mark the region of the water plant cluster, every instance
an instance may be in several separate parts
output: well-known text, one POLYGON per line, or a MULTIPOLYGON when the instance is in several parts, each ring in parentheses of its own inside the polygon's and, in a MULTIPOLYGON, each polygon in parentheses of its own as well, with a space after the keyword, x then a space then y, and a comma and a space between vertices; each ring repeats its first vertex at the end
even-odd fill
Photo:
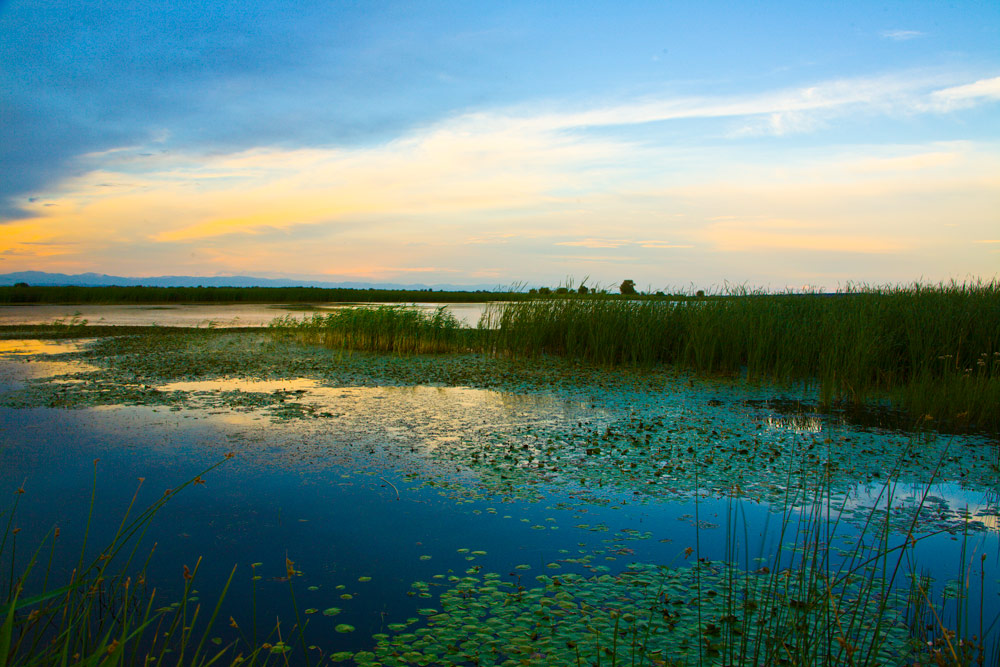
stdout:
POLYGON ((438 353, 458 350, 468 343, 468 330, 443 306, 430 313, 404 306, 384 305, 373 308, 362 307, 341 309, 328 315, 318 314, 299 319, 291 315, 275 319, 270 325, 272 329, 297 331, 303 340, 332 347, 382 353, 438 353))

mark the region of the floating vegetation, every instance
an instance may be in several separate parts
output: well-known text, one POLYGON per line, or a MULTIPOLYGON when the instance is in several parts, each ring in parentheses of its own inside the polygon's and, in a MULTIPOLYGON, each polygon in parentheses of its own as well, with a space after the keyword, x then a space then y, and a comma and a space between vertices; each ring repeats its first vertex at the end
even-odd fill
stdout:
POLYGON ((870 578, 849 576, 840 581, 803 580, 796 571, 747 573, 727 563, 708 561, 678 568, 634 562, 619 574, 538 576, 531 587, 493 573, 466 577, 440 595, 441 612, 430 608, 419 613, 429 617, 421 627, 396 626, 392 637, 379 639, 373 652, 355 655, 358 664, 510 665, 685 664, 842 664, 854 659, 857 664, 892 663, 913 649, 904 617, 905 597, 880 598, 870 578))

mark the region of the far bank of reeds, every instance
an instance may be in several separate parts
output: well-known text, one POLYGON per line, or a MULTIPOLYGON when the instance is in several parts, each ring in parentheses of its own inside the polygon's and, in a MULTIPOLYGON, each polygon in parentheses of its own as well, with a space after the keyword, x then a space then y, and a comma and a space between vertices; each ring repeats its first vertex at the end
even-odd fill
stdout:
POLYGON ((782 383, 802 381, 817 383, 821 401, 859 403, 884 397, 911 411, 916 419, 952 420, 993 430, 1000 426, 1000 281, 928 286, 850 288, 836 294, 768 294, 746 290, 717 297, 673 301, 629 299, 602 295, 568 298, 545 298, 489 304, 476 330, 463 327, 443 309, 430 313, 399 307, 342 310, 330 315, 275 321, 274 326, 295 329, 311 342, 357 350, 403 353, 478 351, 516 357, 558 355, 602 365, 668 365, 703 373, 739 376, 782 383))
POLYGON ((492 291, 476 290, 436 291, 429 289, 384 289, 297 287, 224 287, 202 286, 191 287, 127 286, 66 286, 32 285, 0 286, 0 305, 59 304, 181 304, 204 303, 218 304, 331 303, 388 303, 411 302, 474 303, 529 298, 528 294, 515 288, 492 291))

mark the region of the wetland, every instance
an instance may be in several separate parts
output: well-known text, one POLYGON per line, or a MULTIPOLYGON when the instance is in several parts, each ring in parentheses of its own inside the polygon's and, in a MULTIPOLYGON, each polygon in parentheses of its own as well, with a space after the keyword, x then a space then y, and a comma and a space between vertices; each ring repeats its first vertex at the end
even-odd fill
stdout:
MULTIPOLYGON (((823 401, 815 383, 762 381, 740 374, 692 372, 660 364, 621 365, 548 350, 527 356, 488 352, 451 337, 447 354, 353 350, 339 332, 334 345, 288 319, 272 328, 113 327, 76 324, 4 326, 0 348, 0 494, 10 500, 2 559, 6 601, 23 573, 24 604, 10 606, 14 641, 31 628, 31 613, 51 602, 44 593, 74 579, 78 565, 121 539, 122 517, 133 507, 157 506, 143 522, 137 558, 120 566, 143 587, 105 600, 96 624, 109 628, 132 607, 161 626, 180 616, 177 634, 156 630, 107 645, 110 656, 129 642, 169 663, 211 660, 283 664, 448 665, 999 664, 1000 546, 997 487, 1000 441, 994 429, 920 418, 885 403, 850 409, 823 401)), ((12 664, 31 664, 31 656, 11 643, 12 664)), ((39 656, 52 631, 33 646, 39 656)))

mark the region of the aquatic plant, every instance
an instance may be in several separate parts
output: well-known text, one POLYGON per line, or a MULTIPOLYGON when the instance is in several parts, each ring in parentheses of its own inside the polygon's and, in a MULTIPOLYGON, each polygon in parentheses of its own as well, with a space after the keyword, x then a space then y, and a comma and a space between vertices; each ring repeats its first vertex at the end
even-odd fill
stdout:
POLYGON ((384 305, 375 307, 357 307, 340 309, 325 315, 319 313, 300 319, 290 315, 273 321, 270 325, 272 329, 295 334, 298 338, 306 341, 344 349, 403 354, 416 353, 434 353, 460 351, 469 343, 469 331, 444 306, 429 312, 413 307, 384 305))
MULTIPOLYGON (((202 559, 191 568, 183 566, 184 585, 179 600, 157 608, 156 592, 145 575, 152 553, 142 562, 137 561, 140 545, 154 517, 170 500, 187 487, 204 483, 203 477, 225 461, 217 463, 186 482, 168 491, 138 514, 133 515, 139 492, 138 487, 111 541, 94 555, 88 549, 91 525, 96 507, 97 463, 95 459, 92 493, 78 562, 64 585, 51 585, 53 558, 60 533, 58 527, 52 529, 19 571, 16 558, 17 534, 14 519, 22 489, 7 512, 4 535, 0 545, 0 562, 8 560, 8 575, 0 588, 0 662, 1 666, 161 664, 209 665, 221 660, 226 664, 267 664, 276 645, 239 636, 225 644, 220 636, 212 636, 216 621, 237 569, 232 570, 207 621, 202 620, 202 609, 194 585, 202 559)), ((230 626, 239 632, 238 624, 230 618, 230 626)))
MULTIPOLYGON (((392 633, 377 634, 375 650, 358 652, 352 657, 358 665, 499 665, 506 666, 653 665, 766 665, 985 664, 986 640, 997 620, 985 629, 981 615, 977 628, 968 628, 973 591, 955 586, 955 624, 947 622, 943 609, 930 603, 930 578, 914 576, 910 560, 919 542, 935 534, 917 531, 920 506, 901 535, 887 518, 895 504, 895 481, 886 480, 880 494, 886 512, 871 511, 860 532, 843 535, 839 530, 846 503, 835 499, 821 473, 809 484, 789 485, 777 530, 777 550, 770 554, 749 540, 739 489, 733 488, 728 507, 724 559, 702 559, 697 539, 670 564, 634 562, 618 573, 585 564, 591 575, 572 572, 524 578, 522 565, 507 573, 470 571, 435 575, 440 584, 414 582, 414 590, 424 597, 433 586, 444 586, 435 605, 419 611, 420 616, 387 626, 392 633)), ((987 589, 982 581, 977 594, 980 605, 987 589)), ((933 481, 929 481, 919 505, 927 499, 933 481)), ((697 518, 698 494, 693 498, 697 518)))
POLYGON ((629 300, 595 297, 522 301, 490 304, 480 323, 484 348, 494 353, 525 356, 556 354, 601 364, 669 364, 702 372, 784 382, 815 382, 825 405, 843 401, 857 403, 886 396, 913 412, 915 420, 925 415, 994 429, 1000 426, 1000 411, 996 410, 1000 393, 1000 281, 897 287, 849 287, 836 294, 769 294, 738 289, 728 294, 703 300, 629 300))

